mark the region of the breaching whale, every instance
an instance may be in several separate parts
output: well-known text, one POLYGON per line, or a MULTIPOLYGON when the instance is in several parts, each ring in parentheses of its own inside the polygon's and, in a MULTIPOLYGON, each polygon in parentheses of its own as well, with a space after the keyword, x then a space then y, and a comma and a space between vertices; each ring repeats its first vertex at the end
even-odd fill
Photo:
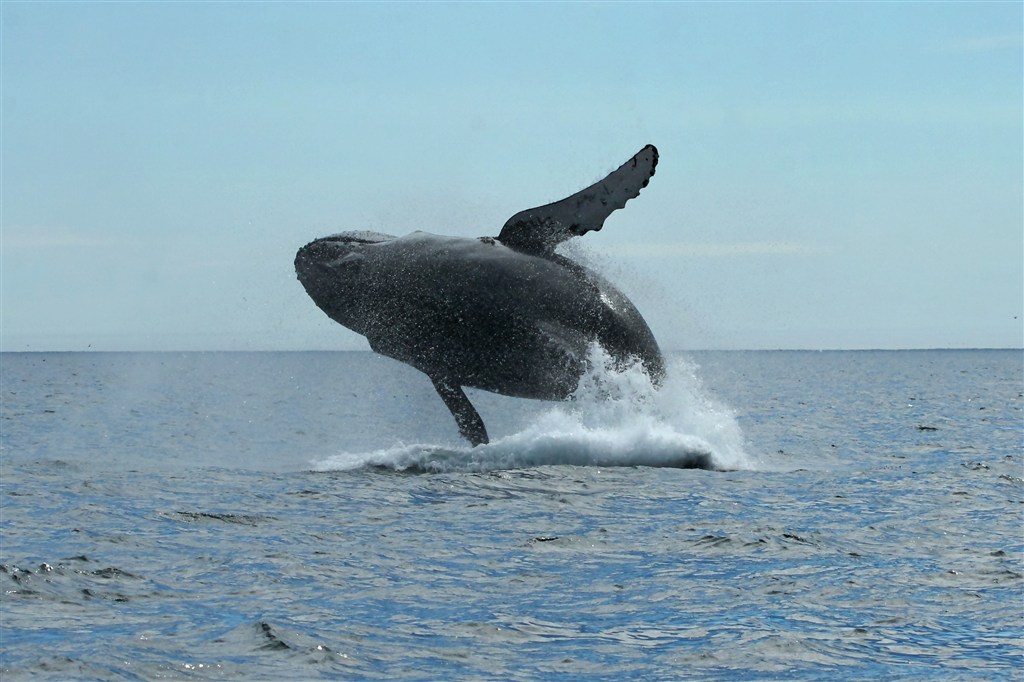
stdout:
POLYGON ((299 249, 294 262, 298 278, 315 304, 333 320, 366 337, 373 351, 404 362, 426 374, 455 419, 461 434, 475 446, 489 441, 483 421, 462 389, 467 386, 516 397, 564 401, 572 394, 586 369, 589 345, 596 341, 618 363, 638 359, 656 384, 664 376, 664 359, 648 324, 627 297, 597 273, 554 251, 566 239, 601 229, 608 216, 638 194, 654 174, 658 159, 657 149, 650 144, 602 180, 562 200, 517 213, 506 222, 497 237, 459 238, 416 232, 401 238, 367 231, 347 232, 317 239, 299 249))

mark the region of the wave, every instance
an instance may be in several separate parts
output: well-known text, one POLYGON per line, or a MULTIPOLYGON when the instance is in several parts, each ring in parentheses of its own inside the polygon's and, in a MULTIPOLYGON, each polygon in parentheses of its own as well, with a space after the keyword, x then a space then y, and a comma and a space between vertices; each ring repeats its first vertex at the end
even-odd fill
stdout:
POLYGON ((696 365, 683 358, 674 358, 661 388, 655 388, 639 362, 619 367, 597 344, 591 348, 589 367, 569 402, 554 403, 520 431, 477 447, 428 444, 403 444, 363 453, 342 452, 312 464, 315 471, 355 470, 373 468, 410 472, 480 472, 558 465, 610 467, 640 466, 729 470, 754 468, 745 448, 745 439, 731 409, 709 397, 696 373, 696 365))

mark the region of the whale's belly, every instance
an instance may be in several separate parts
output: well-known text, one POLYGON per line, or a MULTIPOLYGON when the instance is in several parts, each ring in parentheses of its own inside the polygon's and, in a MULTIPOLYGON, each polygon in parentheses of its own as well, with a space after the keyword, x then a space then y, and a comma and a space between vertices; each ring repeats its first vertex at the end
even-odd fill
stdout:
POLYGON ((377 323, 366 334, 374 350, 409 364, 434 377, 511 396, 544 399, 563 399, 572 393, 585 369, 589 343, 600 342, 615 356, 635 355, 660 367, 660 353, 645 322, 622 294, 581 266, 566 267, 564 263, 520 253, 499 245, 469 240, 443 240, 433 249, 417 248, 415 260, 407 257, 402 278, 379 281, 377 323))

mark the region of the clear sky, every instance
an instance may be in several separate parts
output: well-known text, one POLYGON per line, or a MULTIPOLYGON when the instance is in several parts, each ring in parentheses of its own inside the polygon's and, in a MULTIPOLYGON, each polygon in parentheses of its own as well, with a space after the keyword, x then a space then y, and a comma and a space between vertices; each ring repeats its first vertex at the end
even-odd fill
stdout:
POLYGON ((666 349, 754 348, 1020 347, 1024 341, 1024 74, 1024 3, 902 3, 26 3, 2 2, 2 213, 0 217, 0 347, 13 350, 367 349, 364 339, 333 323, 310 302, 291 270, 295 249, 313 238, 342 230, 368 229, 401 235, 416 230, 466 236, 495 235, 512 213, 566 196, 603 176, 649 142, 662 152, 657 174, 639 198, 580 241, 585 256, 631 296, 666 349))

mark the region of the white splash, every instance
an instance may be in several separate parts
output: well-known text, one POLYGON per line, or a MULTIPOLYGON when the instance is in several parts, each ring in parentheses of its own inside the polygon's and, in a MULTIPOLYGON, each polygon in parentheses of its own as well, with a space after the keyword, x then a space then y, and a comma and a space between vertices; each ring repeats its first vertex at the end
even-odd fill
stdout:
POLYGON ((365 453, 340 453, 313 464, 316 471, 347 470, 377 467, 401 471, 490 471, 552 465, 601 466, 638 466, 743 470, 755 466, 744 449, 745 441, 732 410, 708 397, 691 363, 678 358, 671 363, 662 386, 657 390, 638 362, 619 368, 596 343, 590 353, 590 369, 581 379, 571 401, 553 404, 523 430, 475 448, 467 446, 401 445, 365 453))

